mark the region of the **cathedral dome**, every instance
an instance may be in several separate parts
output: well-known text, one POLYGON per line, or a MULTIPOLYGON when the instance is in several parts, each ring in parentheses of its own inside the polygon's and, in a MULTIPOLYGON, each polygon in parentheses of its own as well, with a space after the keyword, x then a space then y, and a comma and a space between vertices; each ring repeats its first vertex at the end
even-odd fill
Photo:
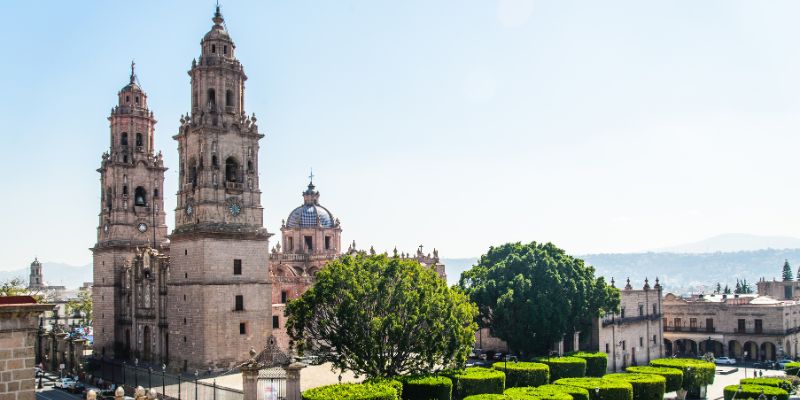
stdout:
POLYGON ((211 30, 204 36, 203 40, 221 40, 231 42, 230 37, 223 24, 224 20, 220 11, 219 6, 217 6, 216 11, 212 20, 214 23, 211 30))
POLYGON ((327 228, 335 228, 337 223, 330 211, 318 203, 319 193, 316 191, 313 182, 308 185, 308 189, 303 192, 304 204, 296 208, 290 213, 285 225, 289 228, 312 228, 316 227, 327 228))

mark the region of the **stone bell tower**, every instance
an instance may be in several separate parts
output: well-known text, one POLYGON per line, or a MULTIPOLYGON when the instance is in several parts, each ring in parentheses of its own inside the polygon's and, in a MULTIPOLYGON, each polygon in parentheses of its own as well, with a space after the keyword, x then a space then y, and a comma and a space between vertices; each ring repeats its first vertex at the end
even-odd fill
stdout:
POLYGON ((100 169, 100 210, 97 231, 97 241, 93 249, 93 324, 95 333, 94 346, 95 354, 125 358, 130 354, 130 319, 121 318, 120 307, 124 294, 121 288, 121 277, 123 266, 130 264, 138 247, 166 248, 167 229, 163 204, 163 185, 165 169, 160 152, 155 154, 154 143, 154 128, 156 121, 152 112, 147 108, 147 96, 138 83, 132 62, 130 82, 118 92, 118 104, 112 108, 110 118, 110 150, 103 154, 100 169))
POLYGON ((248 349, 263 347, 270 333, 271 285, 268 276, 268 234, 263 225, 263 209, 261 205, 258 172, 259 140, 265 136, 258 132, 255 115, 246 116, 244 106, 245 72, 235 56, 236 48, 227 31, 218 6, 211 29, 201 40, 201 56, 193 61, 189 73, 191 80, 191 113, 181 117, 177 139, 180 165, 175 227, 171 237, 169 292, 176 297, 169 303, 171 368, 202 369, 232 366, 249 358, 248 349))

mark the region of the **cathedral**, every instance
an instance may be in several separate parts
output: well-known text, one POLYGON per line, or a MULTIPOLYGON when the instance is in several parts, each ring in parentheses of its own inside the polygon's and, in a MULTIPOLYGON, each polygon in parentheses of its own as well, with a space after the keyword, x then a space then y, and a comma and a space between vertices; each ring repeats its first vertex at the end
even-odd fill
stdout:
MULTIPOLYGON (((161 153, 154 148, 155 114, 148 108, 147 95, 139 84, 132 63, 129 83, 118 92, 117 103, 110 112, 110 148, 102 157, 99 171, 101 178, 100 213, 93 252, 94 352, 102 358, 133 359, 152 365, 166 364, 170 370, 228 369, 249 358, 249 350, 263 348, 272 336, 283 350, 289 347, 283 312, 286 302, 300 295, 312 285, 314 275, 327 262, 341 255, 341 222, 319 203, 320 194, 311 180, 303 195, 303 202, 281 224, 282 239, 269 251, 270 234, 264 227, 258 171, 259 141, 265 136, 259 132, 256 116, 245 112, 245 83, 247 76, 235 53, 236 49, 217 6, 210 31, 202 38, 200 56, 190 63, 190 113, 181 117, 176 136, 179 164, 174 229, 169 234, 163 204, 165 167, 161 153)), ((433 257, 423 254, 420 248, 414 258, 436 270, 444 279, 444 269, 435 250, 433 257)), ((347 252, 356 252, 354 242, 347 252)))

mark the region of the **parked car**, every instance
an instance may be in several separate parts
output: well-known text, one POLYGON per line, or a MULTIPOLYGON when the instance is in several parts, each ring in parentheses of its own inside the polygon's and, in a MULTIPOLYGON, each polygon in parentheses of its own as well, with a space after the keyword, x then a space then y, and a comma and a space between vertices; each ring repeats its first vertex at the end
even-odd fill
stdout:
POLYGON ((726 357, 719 357, 715 358, 715 364, 728 365, 732 365, 736 364, 736 360, 732 358, 726 357))
POLYGON ((75 381, 74 385, 73 386, 70 390, 71 392, 76 393, 83 393, 86 389, 86 388, 85 384, 79 381, 75 381))
POLYGON ((54 384, 54 388, 58 388, 66 390, 74 390, 76 383, 75 379, 69 378, 61 378, 56 380, 54 384))
POLYGON ((778 365, 779 365, 780 369, 785 369, 786 365, 789 363, 794 362, 794 360, 788 359, 784 359, 777 361, 778 365))

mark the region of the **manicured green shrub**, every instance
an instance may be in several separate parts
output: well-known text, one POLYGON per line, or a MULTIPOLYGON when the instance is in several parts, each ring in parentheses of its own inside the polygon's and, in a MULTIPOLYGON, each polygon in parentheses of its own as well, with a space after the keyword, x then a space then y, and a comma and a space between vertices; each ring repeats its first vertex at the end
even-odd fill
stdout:
POLYGON ((382 383, 365 383, 361 384, 338 384, 319 387, 307 390, 302 393, 302 400, 328 400, 332 399, 345 400, 398 400, 399 398, 396 390, 388 384, 382 383))
POLYGON ((666 379, 665 392, 672 392, 681 389, 683 378, 683 373, 681 370, 674 368, 669 368, 646 366, 632 366, 626 368, 626 371, 632 373, 660 375, 666 379))
POLYGON ((457 371, 449 375, 452 381, 453 395, 453 400, 459 400, 471 395, 480 394, 502 394, 505 388, 505 375, 502 371, 479 367, 471 367, 461 371, 457 371))
POLYGON ((516 396, 529 396, 533 398, 545 400, 573 400, 572 396, 566 393, 553 390, 538 390, 538 387, 513 387, 505 390, 504 394, 516 396))
POLYGON ((443 376, 417 376, 403 378, 402 393, 401 397, 405 400, 450 400, 452 395, 452 382, 450 378, 443 376))
POLYGON ((381 378, 370 378, 361 383, 378 384, 385 384, 390 386, 397 391, 398 399, 402 399, 403 389, 403 384, 399 379, 381 378))
POLYGON ((788 392, 792 392, 792 385, 791 381, 785 378, 781 377, 761 377, 757 378, 744 378, 740 380, 740 384, 745 385, 756 385, 777 387, 787 391, 788 392))
POLYGON ((674 358, 662 358, 650 361, 651 366, 658 367, 674 368, 679 369, 683 372, 683 377, 682 388, 690 392, 694 389, 713 384, 715 376, 716 368, 715 364, 701 360, 696 359, 674 358))
POLYGON ((594 377, 602 377, 607 372, 608 364, 608 355, 603 352, 581 352, 583 351, 569 354, 570 356, 584 359, 586 362, 586 371, 585 376, 594 377))
POLYGON ((569 357, 552 357, 540 358, 535 361, 548 365, 550 368, 550 380, 553 382, 559 379, 564 378, 585 377, 586 373, 586 368, 587 362, 583 358, 569 357))
POLYGON ((536 390, 540 392, 557 392, 569 394, 573 400, 589 400, 589 394, 588 390, 579 387, 563 385, 548 384, 537 387, 536 386, 536 390))
POLYGON ((506 374, 506 388, 515 387, 539 386, 550 382, 550 369, 548 365, 540 363, 528 362, 506 363, 508 362, 498 362, 493 365, 493 368, 502 371, 506 374))
POLYGON ((535 397, 524 395, 520 396, 520 395, 494 394, 479 394, 466 397, 462 400, 537 400, 537 398, 535 397))
POLYGON ((625 381, 608 379, 602 378, 587 377, 583 378, 566 378, 557 380, 555 384, 560 385, 573 386, 585 389, 589 392, 589 396, 590 400, 633 400, 633 388, 631 384, 625 381))
POLYGON ((784 370, 787 375, 798 375, 798 372, 800 372, 800 362, 790 362, 785 365, 784 370))
POLYGON ((735 394, 737 399, 758 399, 762 392, 769 399, 775 397, 779 400, 789 400, 789 393, 783 389, 771 386, 751 385, 729 385, 724 388, 724 400, 731 400, 735 394), (737 393, 740 386, 742 387, 742 392, 737 393))
POLYGON ((650 374, 624 373, 614 373, 603 376, 607 379, 626 381, 631 384, 633 388, 633 396, 634 400, 662 400, 664 396, 666 385, 666 379, 660 375, 650 374))

